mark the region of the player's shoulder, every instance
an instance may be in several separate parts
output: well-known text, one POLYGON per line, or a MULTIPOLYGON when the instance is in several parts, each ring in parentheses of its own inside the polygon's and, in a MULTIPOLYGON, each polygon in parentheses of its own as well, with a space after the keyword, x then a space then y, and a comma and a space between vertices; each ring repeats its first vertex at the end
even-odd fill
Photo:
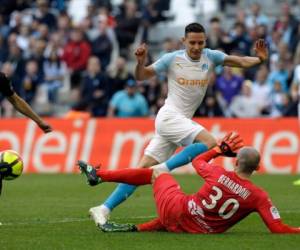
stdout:
POLYGON ((220 50, 217 50, 208 48, 204 48, 202 51, 202 53, 209 57, 211 57, 215 55, 216 54, 224 54, 224 52, 220 50))
POLYGON ((262 188, 256 185, 251 182, 250 183, 249 188, 250 188, 252 193, 255 197, 255 199, 257 202, 264 201, 269 198, 269 196, 267 192, 262 188))
POLYGON ((224 60, 227 55, 227 54, 220 50, 215 50, 207 48, 204 48, 202 52, 202 54, 203 54, 210 60, 218 64, 220 63, 224 60))
POLYGON ((183 56, 184 54, 184 50, 174 50, 176 51, 168 52, 167 52, 161 55, 159 59, 164 58, 175 58, 177 56, 183 56))

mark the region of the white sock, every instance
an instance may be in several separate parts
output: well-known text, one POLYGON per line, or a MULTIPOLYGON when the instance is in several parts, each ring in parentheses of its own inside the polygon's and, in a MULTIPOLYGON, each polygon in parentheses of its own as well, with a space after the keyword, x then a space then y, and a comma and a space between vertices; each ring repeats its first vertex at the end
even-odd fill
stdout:
POLYGON ((156 165, 150 168, 155 169, 165 172, 170 172, 170 171, 166 165, 166 163, 161 163, 157 165, 156 165))
POLYGON ((101 205, 100 206, 100 207, 102 211, 105 215, 109 215, 111 212, 111 210, 103 204, 101 205))

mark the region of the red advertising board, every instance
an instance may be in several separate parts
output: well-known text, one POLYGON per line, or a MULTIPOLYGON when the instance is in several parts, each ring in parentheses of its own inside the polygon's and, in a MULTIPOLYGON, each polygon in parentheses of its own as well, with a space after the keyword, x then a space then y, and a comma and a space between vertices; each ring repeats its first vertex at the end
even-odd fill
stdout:
MULTIPOLYGON (((20 153, 24 162, 25 172, 54 173, 68 173, 77 171, 75 164, 77 159, 87 160, 95 164, 101 163, 103 167, 112 169, 130 167, 136 167, 145 147, 153 135, 154 129, 154 120, 147 118, 143 119, 63 119, 47 119, 52 124, 54 131, 48 134, 43 134, 35 124, 27 119, 2 119, 0 125, 0 150, 13 149, 20 153)), ((300 173, 300 135, 299 123, 297 119, 278 119, 194 119, 219 138, 229 131, 238 131, 244 139, 245 144, 254 146, 260 151, 262 156, 260 172, 265 173, 277 173, 281 174, 300 173)), ((216 161, 228 169, 232 168, 234 161, 229 158, 221 158, 216 161)))

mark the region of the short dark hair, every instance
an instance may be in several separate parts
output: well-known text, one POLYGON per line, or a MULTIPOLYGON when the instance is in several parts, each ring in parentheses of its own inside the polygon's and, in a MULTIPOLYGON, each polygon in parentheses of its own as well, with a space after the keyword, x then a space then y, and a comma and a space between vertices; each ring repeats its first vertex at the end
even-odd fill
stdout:
POLYGON ((210 23, 216 23, 214 22, 220 23, 220 18, 218 17, 213 17, 210 19, 210 23))
POLYGON ((197 23, 192 23, 188 24, 185 28, 185 36, 189 33, 193 32, 198 33, 205 33, 205 29, 201 24, 197 23))

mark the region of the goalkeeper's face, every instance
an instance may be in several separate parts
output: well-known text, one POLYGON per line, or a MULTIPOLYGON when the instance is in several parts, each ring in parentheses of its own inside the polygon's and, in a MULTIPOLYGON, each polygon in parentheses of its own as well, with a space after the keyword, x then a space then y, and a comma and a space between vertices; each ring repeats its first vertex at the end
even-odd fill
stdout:
POLYGON ((182 40, 185 46, 187 53, 191 59, 195 60, 199 60, 203 49, 206 45, 206 37, 205 33, 201 32, 190 32, 186 34, 186 35, 182 40))

